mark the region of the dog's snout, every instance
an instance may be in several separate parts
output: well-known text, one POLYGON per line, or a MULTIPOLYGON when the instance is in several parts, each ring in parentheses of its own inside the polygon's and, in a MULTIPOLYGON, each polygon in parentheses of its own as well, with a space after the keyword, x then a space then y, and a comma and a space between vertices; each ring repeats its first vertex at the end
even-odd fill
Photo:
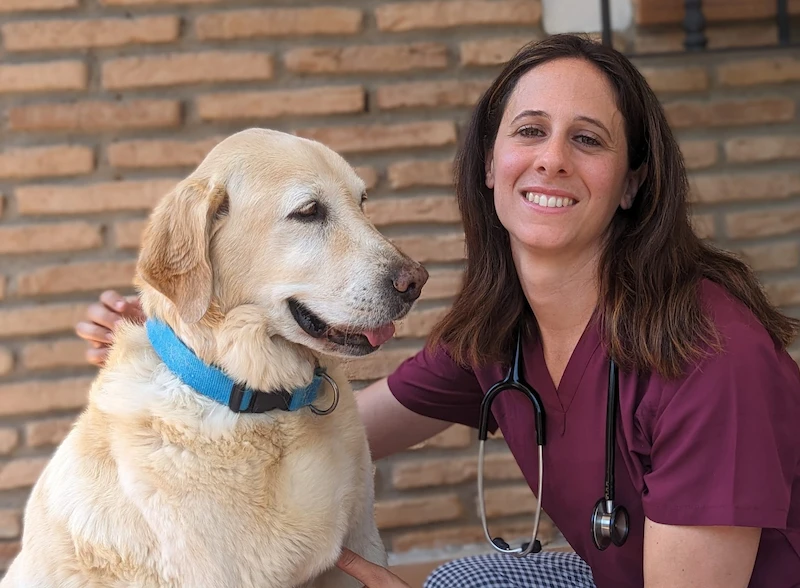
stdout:
POLYGON ((418 263, 411 265, 402 265, 395 271, 391 281, 394 288, 405 301, 412 302, 419 298, 422 288, 428 280, 429 275, 426 269, 418 263))

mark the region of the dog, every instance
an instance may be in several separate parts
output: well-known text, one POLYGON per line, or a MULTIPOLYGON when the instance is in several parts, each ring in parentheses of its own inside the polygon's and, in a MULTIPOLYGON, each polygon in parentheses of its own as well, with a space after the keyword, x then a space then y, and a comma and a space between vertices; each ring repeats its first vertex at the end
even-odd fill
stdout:
POLYGON ((364 212, 365 184, 343 158, 320 143, 274 130, 250 128, 223 139, 152 211, 143 235, 134 282, 148 320, 145 325, 123 323, 117 331, 107 361, 91 385, 87 406, 36 482, 26 505, 21 549, 0 586, 4 588, 140 588, 355 587, 361 584, 334 567, 343 546, 382 566, 388 560, 373 517, 373 469, 366 436, 340 359, 372 353, 394 334, 393 322, 407 315, 429 276, 423 267, 402 253, 371 224, 364 212), (199 390, 219 375, 224 397, 199 390))

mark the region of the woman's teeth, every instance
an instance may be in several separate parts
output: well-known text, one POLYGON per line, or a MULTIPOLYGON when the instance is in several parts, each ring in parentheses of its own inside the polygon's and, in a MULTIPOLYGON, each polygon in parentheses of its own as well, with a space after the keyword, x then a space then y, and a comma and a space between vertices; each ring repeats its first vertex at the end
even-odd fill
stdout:
POLYGON ((562 197, 548 196, 531 192, 526 192, 526 198, 527 200, 543 207, 563 207, 570 206, 575 204, 575 200, 570 198, 562 197))

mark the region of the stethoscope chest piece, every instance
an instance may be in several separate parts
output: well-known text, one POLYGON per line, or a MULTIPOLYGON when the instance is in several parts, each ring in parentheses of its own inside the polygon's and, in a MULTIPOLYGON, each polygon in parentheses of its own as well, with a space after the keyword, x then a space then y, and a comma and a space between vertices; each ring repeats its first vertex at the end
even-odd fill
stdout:
POLYGON ((596 504, 591 518, 592 530, 592 537, 594 544, 598 550, 603 551, 612 544, 618 547, 622 546, 627 539, 629 528, 629 516, 627 510, 622 506, 615 506, 612 501, 601 498, 596 504))

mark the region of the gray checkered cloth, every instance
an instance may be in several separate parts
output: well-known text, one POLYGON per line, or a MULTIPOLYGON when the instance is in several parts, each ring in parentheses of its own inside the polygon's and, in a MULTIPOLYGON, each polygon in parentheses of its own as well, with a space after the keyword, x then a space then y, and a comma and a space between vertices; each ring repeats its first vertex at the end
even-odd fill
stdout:
POLYGON ((425 588, 596 588, 590 568, 577 554, 568 552, 543 552, 521 558, 500 554, 493 554, 468 557, 449 562, 434 570, 424 583, 425 588))

